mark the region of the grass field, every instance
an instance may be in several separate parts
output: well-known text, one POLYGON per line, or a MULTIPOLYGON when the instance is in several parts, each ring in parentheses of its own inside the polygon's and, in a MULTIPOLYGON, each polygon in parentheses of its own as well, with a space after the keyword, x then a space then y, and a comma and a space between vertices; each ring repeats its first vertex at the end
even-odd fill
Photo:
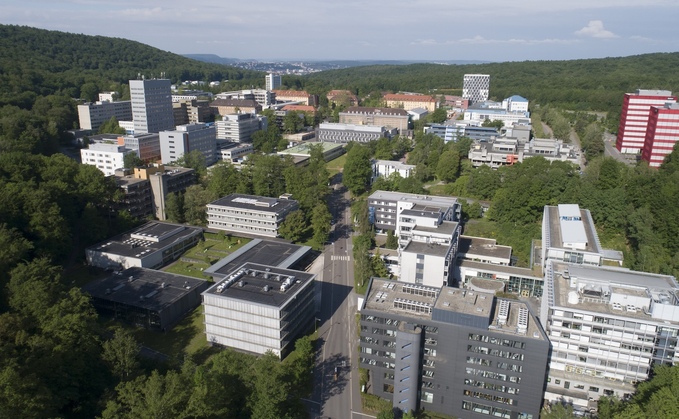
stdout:
POLYGON ((203 270, 232 253, 250 241, 249 239, 227 235, 208 233, 204 233, 205 240, 186 252, 181 259, 162 269, 168 272, 204 279, 203 270))
POLYGON ((343 154, 343 155, 327 163, 326 166, 331 177, 338 173, 342 171, 344 166, 346 162, 346 154, 343 154))

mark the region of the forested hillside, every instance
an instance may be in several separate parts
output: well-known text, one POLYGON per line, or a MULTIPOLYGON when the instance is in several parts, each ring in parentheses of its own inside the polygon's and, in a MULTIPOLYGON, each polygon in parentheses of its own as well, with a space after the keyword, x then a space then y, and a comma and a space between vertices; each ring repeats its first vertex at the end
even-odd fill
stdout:
POLYGON ((528 98, 532 104, 550 104, 556 107, 575 110, 613 111, 618 113, 621 107, 623 94, 638 89, 665 89, 679 92, 679 75, 675 70, 679 65, 679 53, 658 53, 628 57, 563 61, 534 61, 465 65, 418 64, 403 66, 379 66, 359 67, 315 73, 295 81, 302 87, 312 91, 321 90, 330 85, 337 89, 348 89, 361 96, 366 96, 375 91, 407 91, 436 94, 461 94, 463 75, 467 73, 491 74, 490 94, 492 98, 500 100, 515 94, 528 98))

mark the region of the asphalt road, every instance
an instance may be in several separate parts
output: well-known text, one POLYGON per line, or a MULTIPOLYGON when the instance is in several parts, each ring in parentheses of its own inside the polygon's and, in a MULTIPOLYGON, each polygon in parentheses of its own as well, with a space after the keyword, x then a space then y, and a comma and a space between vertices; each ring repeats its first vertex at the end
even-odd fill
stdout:
POLYGON ((372 417, 361 414, 361 407, 359 385, 356 319, 357 307, 357 297, 353 290, 353 261, 350 236, 351 232, 350 199, 349 194, 341 183, 341 174, 333 178, 333 191, 330 201, 330 208, 334 222, 329 243, 325 247, 321 279, 322 283, 322 299, 318 325, 320 347, 317 353, 316 366, 314 373, 314 391, 307 403, 313 418, 325 418, 339 419, 372 417))

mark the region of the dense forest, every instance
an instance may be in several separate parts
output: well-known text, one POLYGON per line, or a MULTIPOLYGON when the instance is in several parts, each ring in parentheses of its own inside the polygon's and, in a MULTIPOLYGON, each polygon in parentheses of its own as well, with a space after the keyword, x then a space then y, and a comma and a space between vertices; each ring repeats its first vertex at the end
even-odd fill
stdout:
MULTIPOLYGON (((76 100, 94 98, 100 90, 124 91, 127 80, 141 73, 149 77, 164 74, 173 80, 229 80, 226 89, 263 85, 263 74, 192 60, 127 40, 62 33, 24 27, 0 25, 0 200, 0 373, 0 416, 9 417, 301 417, 298 397, 307 392, 312 343, 302 339, 294 356, 282 363, 267 357, 256 359, 226 351, 204 362, 152 363, 138 358, 139 345, 128 335, 104 329, 86 296, 80 292, 74 270, 83 264, 85 247, 139 222, 115 210, 116 185, 93 167, 79 164, 58 152, 77 119, 76 100)), ((358 196, 369 192, 365 163, 372 156, 387 158, 405 157, 418 167, 418 176, 410 180, 388 179, 378 184, 380 188, 425 193, 424 183, 442 182, 441 193, 492 201, 488 214, 498 238, 524 256, 537 231, 543 205, 571 201, 591 210, 604 243, 623 250, 628 267, 653 272, 679 274, 679 151, 675 151, 660 170, 627 166, 594 155, 583 175, 568 164, 535 159, 496 171, 486 168, 472 169, 465 160, 468 142, 449 144, 419 133, 412 144, 402 139, 349 148, 345 172, 348 187, 358 196)), ((464 72, 492 74, 491 96, 499 99, 517 93, 534 103, 559 109, 609 111, 619 109, 623 93, 638 88, 679 89, 676 72, 679 54, 651 54, 635 57, 555 62, 530 62, 456 66, 424 65, 353 68, 301 77, 284 77, 289 88, 305 88, 317 94, 336 88, 348 88, 362 96, 381 91, 459 92, 464 72)), ((328 192, 319 152, 309 168, 297 171, 288 163, 259 156, 241 173, 225 165, 174 203, 176 220, 201 223, 201 202, 234 190, 268 195, 290 190, 302 199, 302 210, 285 228, 291 240, 307 235, 319 244, 325 240, 328 214, 319 203, 328 192)), ((261 149, 276 149, 279 139, 274 131, 259 138, 261 149)), ((478 211, 466 206, 465 213, 472 219, 478 211)), ((379 272, 366 264, 362 273, 379 272)), ((365 223, 358 233, 368 234, 365 223)))

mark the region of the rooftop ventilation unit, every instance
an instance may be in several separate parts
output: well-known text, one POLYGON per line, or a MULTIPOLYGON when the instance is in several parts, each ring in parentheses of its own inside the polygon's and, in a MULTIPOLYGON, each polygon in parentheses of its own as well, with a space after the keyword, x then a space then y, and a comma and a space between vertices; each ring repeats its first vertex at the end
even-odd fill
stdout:
POLYGON ((506 324, 508 317, 510 305, 510 302, 507 300, 500 300, 499 304, 498 317, 497 315, 498 322, 501 326, 502 325, 506 324))
POLYGON ((528 309, 525 307, 520 307, 519 310, 517 322, 517 331, 524 334, 526 333, 528 326, 528 309))

